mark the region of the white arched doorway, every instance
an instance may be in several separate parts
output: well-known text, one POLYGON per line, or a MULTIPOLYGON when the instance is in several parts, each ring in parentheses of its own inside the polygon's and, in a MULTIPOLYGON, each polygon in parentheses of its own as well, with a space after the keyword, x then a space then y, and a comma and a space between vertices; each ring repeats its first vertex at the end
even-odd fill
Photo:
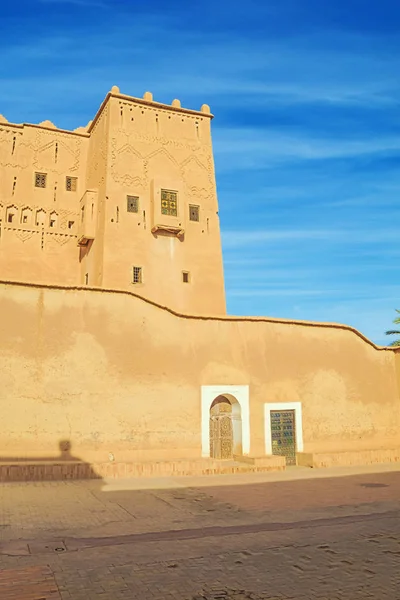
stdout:
POLYGON ((202 432, 202 457, 231 458, 235 455, 248 454, 250 450, 249 400, 249 386, 202 386, 201 390, 202 432))

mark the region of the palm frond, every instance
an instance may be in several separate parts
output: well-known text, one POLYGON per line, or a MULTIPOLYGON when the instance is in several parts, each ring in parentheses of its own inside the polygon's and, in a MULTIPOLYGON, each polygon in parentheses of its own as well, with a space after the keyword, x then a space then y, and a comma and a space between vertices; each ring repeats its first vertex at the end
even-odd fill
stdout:
POLYGON ((384 333, 387 335, 400 335, 400 331, 398 330, 389 330, 384 333))
POLYGON ((394 341, 390 344, 389 345, 389 346, 394 347, 400 347, 400 340, 396 340, 394 341))

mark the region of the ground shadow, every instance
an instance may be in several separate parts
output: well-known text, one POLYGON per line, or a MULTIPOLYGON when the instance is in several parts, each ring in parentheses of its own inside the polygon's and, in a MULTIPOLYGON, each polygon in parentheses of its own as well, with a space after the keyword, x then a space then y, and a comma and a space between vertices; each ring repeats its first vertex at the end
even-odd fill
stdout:
POLYGON ((0 482, 25 481, 54 481, 68 479, 102 479, 96 472, 92 466, 78 457, 71 453, 72 445, 69 439, 63 439, 58 443, 59 449, 59 454, 51 456, 33 456, 29 457, 13 456, 0 456, 0 482))

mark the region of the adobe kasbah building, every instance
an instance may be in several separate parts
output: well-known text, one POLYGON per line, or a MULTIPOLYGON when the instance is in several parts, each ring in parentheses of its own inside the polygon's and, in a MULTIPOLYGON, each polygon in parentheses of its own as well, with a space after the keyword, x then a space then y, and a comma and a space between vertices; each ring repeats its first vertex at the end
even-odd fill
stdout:
POLYGON ((395 349, 377 347, 350 326, 226 315, 222 251, 210 126, 212 116, 206 104, 199 111, 182 108, 178 99, 167 105, 156 102, 148 91, 142 99, 129 97, 113 86, 89 126, 70 131, 60 130, 47 120, 39 125, 11 123, 0 117, 0 391, 1 395, 0 478, 115 476, 282 469, 287 465, 326 466, 400 461, 400 355, 395 349))

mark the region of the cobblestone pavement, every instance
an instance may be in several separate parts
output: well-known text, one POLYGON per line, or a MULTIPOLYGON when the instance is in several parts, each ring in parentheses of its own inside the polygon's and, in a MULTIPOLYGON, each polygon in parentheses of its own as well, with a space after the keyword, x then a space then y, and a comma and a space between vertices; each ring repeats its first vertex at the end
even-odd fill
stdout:
POLYGON ((318 471, 297 469, 283 474, 264 474, 159 480, 104 481, 10 484, 3 484, 0 489, 0 566, 3 576, 0 580, 0 600, 72 600, 169 599, 184 600, 305 599, 354 600, 371 598, 400 600, 400 474, 395 467, 383 467, 362 470, 359 474, 356 469, 318 471))

